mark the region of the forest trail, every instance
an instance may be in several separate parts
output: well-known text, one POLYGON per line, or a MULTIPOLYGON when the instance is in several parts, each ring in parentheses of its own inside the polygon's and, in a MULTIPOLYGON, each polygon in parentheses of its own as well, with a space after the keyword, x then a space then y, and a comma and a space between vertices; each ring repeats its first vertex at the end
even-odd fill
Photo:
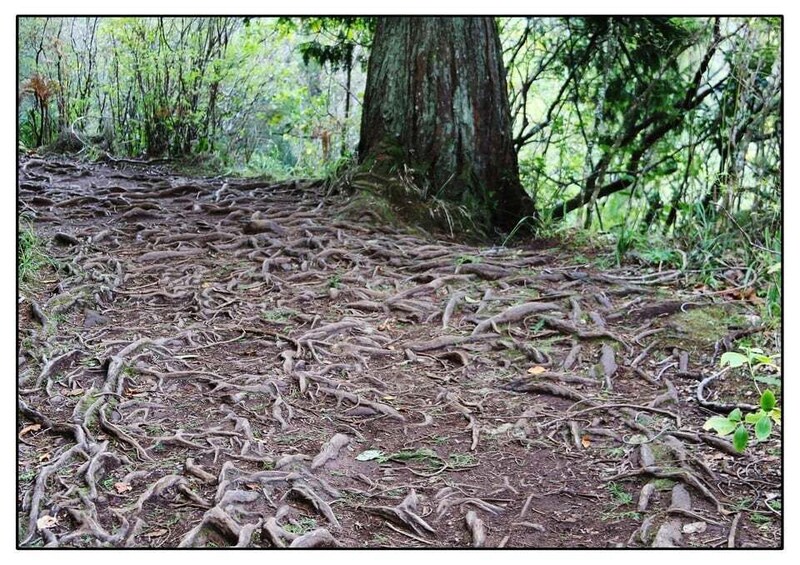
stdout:
POLYGON ((747 332, 748 304, 698 292, 676 271, 646 271, 638 267, 597 269, 571 249, 525 246, 506 248, 475 247, 412 235, 355 215, 345 201, 310 183, 187 178, 156 168, 33 159, 20 161, 19 205, 60 267, 19 295, 19 543, 23 546, 173 547, 178 546, 511 547, 780 546, 781 517, 763 502, 781 491, 780 434, 740 455, 702 426, 715 405, 758 401, 734 398, 714 379, 725 344, 747 332))

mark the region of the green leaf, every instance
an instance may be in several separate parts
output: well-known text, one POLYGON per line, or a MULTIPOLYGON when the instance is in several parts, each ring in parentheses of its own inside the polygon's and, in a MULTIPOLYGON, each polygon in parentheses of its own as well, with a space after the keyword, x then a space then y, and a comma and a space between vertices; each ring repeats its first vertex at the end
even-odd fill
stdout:
POLYGON ((758 411, 745 415, 745 422, 749 424, 755 424, 766 414, 763 410, 759 409, 758 411))
POLYGON ((741 367, 746 364, 748 360, 746 356, 739 353, 733 352, 726 352, 721 356, 720 363, 722 367, 728 365, 733 368, 741 367))
POLYGON ((366 450, 356 456, 356 459, 360 461, 368 461, 378 459, 384 455, 382 451, 378 450, 366 450))
POLYGON ((702 428, 706 430, 713 429, 721 436, 726 436, 733 432, 737 424, 727 418, 719 416, 715 416, 706 421, 702 428))
POLYGON ((740 422, 742 419, 742 413, 740 409, 736 408, 727 416, 728 420, 735 422, 740 422))
POLYGON ((781 410, 776 408, 775 408, 769 414, 772 419, 776 424, 780 424, 781 422, 781 410))
POLYGON ((770 266, 767 271, 768 274, 771 274, 780 270, 782 270, 782 264, 783 263, 779 262, 770 266))
POLYGON ((770 412, 774 408, 776 404, 776 399, 774 394, 771 390, 767 389, 762 393, 760 401, 760 405, 762 409, 766 412, 770 412))
POLYGON ((756 381, 778 388, 782 386, 782 382, 780 378, 759 375, 754 377, 756 381))
POLYGON ((747 445, 749 437, 747 430, 741 423, 736 429, 733 438, 733 445, 737 452, 743 452, 747 445))
POLYGON ((768 438, 772 430, 772 421, 769 416, 765 415, 756 423, 755 428, 755 433, 756 437, 760 442, 768 438))

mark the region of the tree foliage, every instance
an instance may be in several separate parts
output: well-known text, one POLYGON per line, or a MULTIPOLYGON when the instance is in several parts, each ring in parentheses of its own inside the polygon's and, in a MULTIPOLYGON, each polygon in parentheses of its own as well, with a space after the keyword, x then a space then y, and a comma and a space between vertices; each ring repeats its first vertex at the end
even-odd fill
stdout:
MULTIPOLYGON (((760 17, 623 17, 498 18, 508 82, 508 98, 514 121, 513 135, 523 185, 537 203, 541 231, 564 225, 614 234, 620 255, 666 234, 689 251, 689 262, 707 268, 709 285, 733 260, 727 256, 749 254, 763 276, 769 268, 774 299, 779 290, 782 114, 781 19, 760 17)), ((99 149, 118 156, 206 156, 205 161, 233 170, 271 173, 279 176, 323 174, 357 147, 366 62, 374 32, 375 18, 351 17, 270 18, 95 18, 19 18, 19 121, 21 145, 28 148, 44 146, 62 150, 99 149)))
MULTIPOLYGON (((659 224, 662 231, 674 228, 683 204, 703 203, 705 213, 714 213, 712 204, 725 204, 732 213, 734 203, 741 203, 749 184, 753 196, 779 195, 779 151, 781 88, 779 22, 766 19, 630 18, 557 19, 506 21, 507 63, 511 69, 510 95, 517 120, 516 140, 528 185, 551 204, 549 218, 558 219, 585 206, 584 225, 589 226, 592 216, 617 222, 621 219, 594 206, 598 199, 620 193, 640 201, 643 213, 635 223, 659 224)), ((618 197, 610 207, 620 209, 618 197)))
POLYGON ((322 158, 320 138, 326 131, 347 149, 355 145, 355 131, 345 117, 347 105, 362 94, 363 73, 357 64, 350 74, 347 101, 344 72, 340 66, 322 65, 310 59, 306 65, 298 48, 314 39, 312 31, 271 18, 19 18, 19 105, 20 141, 27 147, 50 145, 72 134, 116 156, 183 157, 201 154, 231 168, 284 176, 319 173, 322 158))

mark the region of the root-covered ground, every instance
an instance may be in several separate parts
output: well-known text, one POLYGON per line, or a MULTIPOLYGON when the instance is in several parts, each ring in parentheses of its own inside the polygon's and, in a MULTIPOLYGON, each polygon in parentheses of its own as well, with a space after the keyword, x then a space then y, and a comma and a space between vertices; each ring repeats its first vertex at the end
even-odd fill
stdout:
POLYGON ((643 547, 774 547, 782 545, 780 429, 741 455, 702 425, 711 414, 758 403, 757 396, 736 396, 735 370, 720 374, 718 357, 740 337, 764 331, 748 305, 695 289, 680 272, 640 267, 598 269, 575 249, 531 245, 506 248, 473 247, 417 235, 375 222, 372 214, 312 184, 187 178, 156 169, 35 159, 20 162, 19 206, 57 266, 41 269, 37 280, 20 286, 19 314, 18 543, 22 546, 73 547, 643 547))

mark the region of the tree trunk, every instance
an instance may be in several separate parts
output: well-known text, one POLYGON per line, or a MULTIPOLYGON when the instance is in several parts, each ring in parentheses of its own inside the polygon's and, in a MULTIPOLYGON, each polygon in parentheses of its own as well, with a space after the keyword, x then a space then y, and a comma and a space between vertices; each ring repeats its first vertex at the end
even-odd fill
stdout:
POLYGON ((465 206, 477 223, 509 231, 522 218, 535 212, 533 202, 524 191, 519 181, 517 160, 511 136, 511 122, 500 41, 494 19, 489 17, 385 17, 378 20, 369 62, 359 145, 359 159, 362 164, 385 172, 402 165, 412 168, 427 194, 465 206))

